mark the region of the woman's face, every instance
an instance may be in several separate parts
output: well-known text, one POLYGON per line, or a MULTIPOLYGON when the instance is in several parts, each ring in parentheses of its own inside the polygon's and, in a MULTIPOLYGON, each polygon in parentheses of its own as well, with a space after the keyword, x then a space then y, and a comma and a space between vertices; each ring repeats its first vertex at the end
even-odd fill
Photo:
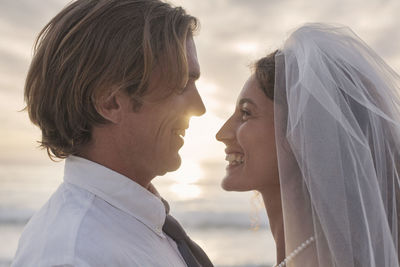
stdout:
POLYGON ((277 157, 275 143, 273 101, 266 96, 259 86, 257 80, 253 74, 245 84, 237 100, 235 111, 218 132, 216 136, 217 140, 223 142, 226 146, 226 159, 228 162, 226 169, 226 175, 222 182, 223 189, 230 191, 244 191, 253 190, 264 191, 268 186, 279 184, 277 157))

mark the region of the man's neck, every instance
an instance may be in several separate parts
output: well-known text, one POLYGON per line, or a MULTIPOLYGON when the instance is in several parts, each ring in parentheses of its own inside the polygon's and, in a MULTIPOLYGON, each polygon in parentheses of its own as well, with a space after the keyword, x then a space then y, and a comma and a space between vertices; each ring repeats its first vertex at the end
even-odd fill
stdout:
POLYGON ((81 151, 77 156, 84 158, 97 163, 108 168, 125 176, 137 183, 143 187, 147 189, 153 177, 150 176, 143 173, 138 173, 134 171, 133 163, 129 164, 127 161, 122 160, 114 153, 113 152, 112 148, 108 148, 104 146, 98 145, 94 146, 90 145, 86 148, 81 150, 81 151))

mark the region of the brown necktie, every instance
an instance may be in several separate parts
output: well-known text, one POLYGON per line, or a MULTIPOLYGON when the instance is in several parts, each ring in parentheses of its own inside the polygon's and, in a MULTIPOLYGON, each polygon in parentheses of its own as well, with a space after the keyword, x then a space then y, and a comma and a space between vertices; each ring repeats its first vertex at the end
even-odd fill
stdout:
POLYGON ((169 213, 169 205, 163 198, 162 200, 166 208, 167 215, 163 227, 163 231, 175 241, 177 245, 179 251, 182 256, 188 267, 213 267, 213 265, 204 251, 193 241, 189 238, 184 230, 177 220, 167 213, 169 213))

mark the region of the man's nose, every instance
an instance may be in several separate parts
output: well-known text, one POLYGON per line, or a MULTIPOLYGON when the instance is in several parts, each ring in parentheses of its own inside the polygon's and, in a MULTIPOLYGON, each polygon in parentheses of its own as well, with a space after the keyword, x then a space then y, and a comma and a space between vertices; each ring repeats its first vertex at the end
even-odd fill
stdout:
POLYGON ((201 97, 197 89, 197 87, 194 91, 193 89, 192 102, 190 113, 191 116, 199 116, 203 115, 206 111, 206 109, 203 102, 201 97))

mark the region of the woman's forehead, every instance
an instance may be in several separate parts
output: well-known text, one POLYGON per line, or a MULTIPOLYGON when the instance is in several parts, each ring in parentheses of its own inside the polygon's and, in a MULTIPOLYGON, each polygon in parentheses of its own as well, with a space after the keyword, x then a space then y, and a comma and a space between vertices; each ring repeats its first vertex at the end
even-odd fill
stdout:
POLYGON ((243 104, 244 102, 259 106, 267 105, 266 104, 268 99, 267 98, 265 94, 262 90, 255 76, 256 75, 251 75, 245 83, 239 95, 237 102, 238 105, 243 104))

